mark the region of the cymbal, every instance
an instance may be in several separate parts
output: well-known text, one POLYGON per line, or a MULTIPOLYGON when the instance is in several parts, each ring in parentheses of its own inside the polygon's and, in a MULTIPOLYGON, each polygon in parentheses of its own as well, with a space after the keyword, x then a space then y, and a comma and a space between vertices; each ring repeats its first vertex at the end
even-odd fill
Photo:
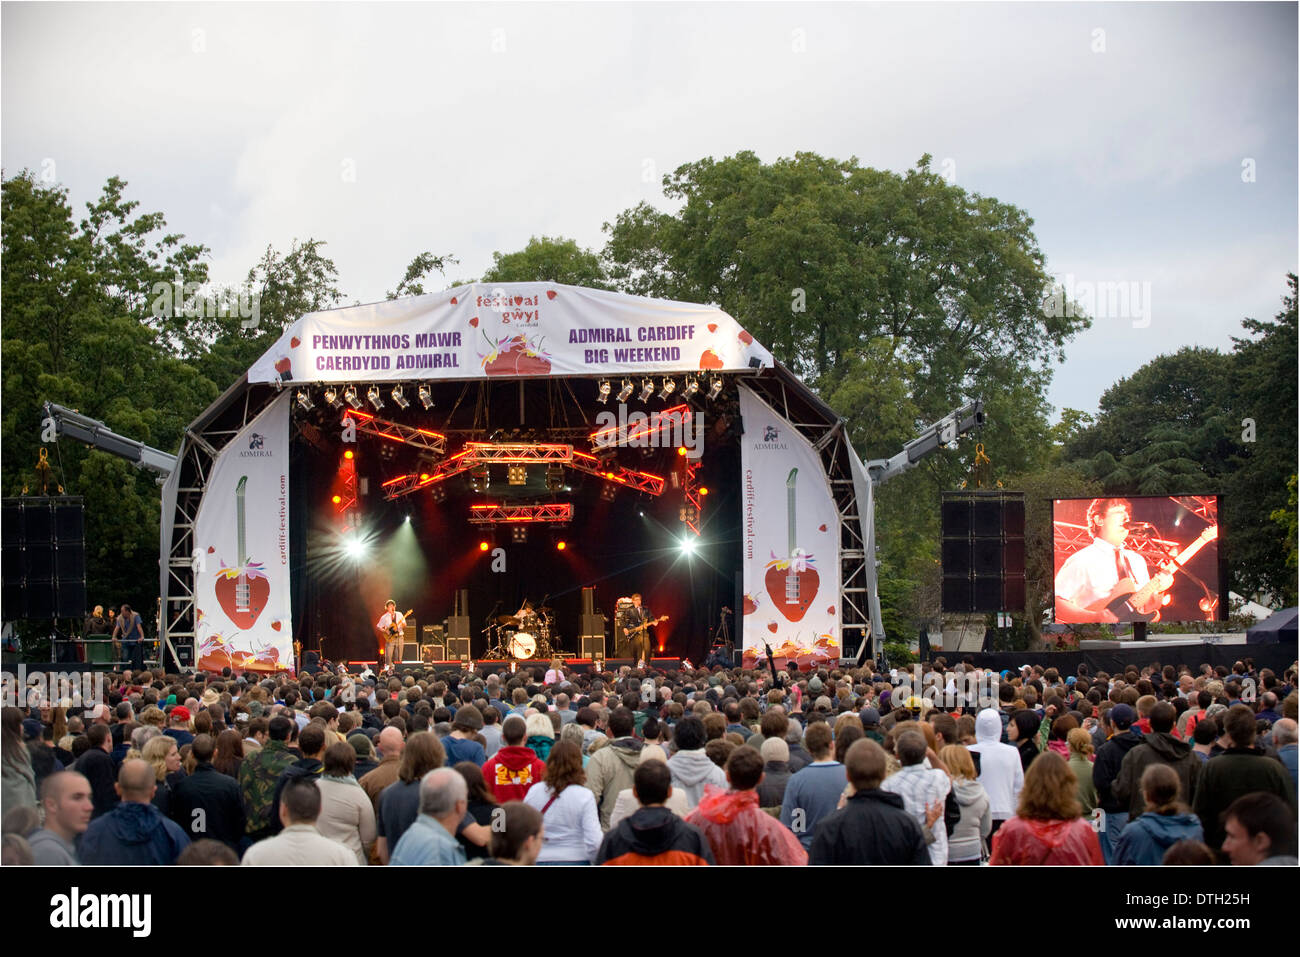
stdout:
POLYGON ((539 614, 550 614, 554 611, 551 607, 544 606, 536 610, 539 614))
POLYGON ((520 625, 520 621, 512 616, 504 615, 502 616, 498 616, 497 623, 501 625, 506 625, 518 627, 520 625))

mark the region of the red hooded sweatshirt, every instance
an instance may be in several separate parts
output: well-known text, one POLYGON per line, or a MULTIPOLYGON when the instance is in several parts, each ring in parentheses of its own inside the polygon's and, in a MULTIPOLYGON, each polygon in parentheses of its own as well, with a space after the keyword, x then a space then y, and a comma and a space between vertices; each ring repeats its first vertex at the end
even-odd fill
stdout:
POLYGON ((544 778, 546 766, 529 747, 518 746, 503 746, 483 766, 483 774, 488 787, 499 802, 522 801, 530 788, 544 778))

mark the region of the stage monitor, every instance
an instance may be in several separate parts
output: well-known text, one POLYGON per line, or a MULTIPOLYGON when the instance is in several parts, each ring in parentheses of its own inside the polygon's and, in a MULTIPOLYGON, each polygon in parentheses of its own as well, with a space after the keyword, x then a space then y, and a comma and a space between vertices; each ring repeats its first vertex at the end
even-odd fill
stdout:
POLYGON ((1054 607, 1056 623, 1108 623, 1166 621, 1221 620, 1227 617, 1226 595, 1218 542, 1220 496, 1127 496, 1053 500, 1053 534, 1054 607))

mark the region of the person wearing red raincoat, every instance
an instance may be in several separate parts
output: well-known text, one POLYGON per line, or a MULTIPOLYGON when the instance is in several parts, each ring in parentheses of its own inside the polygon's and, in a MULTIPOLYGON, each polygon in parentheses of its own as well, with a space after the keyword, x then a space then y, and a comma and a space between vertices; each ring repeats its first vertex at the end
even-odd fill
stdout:
POLYGON ((776 818, 760 810, 756 788, 763 777, 763 758, 754 748, 742 747, 732 752, 725 767, 730 790, 707 786, 698 806, 685 820, 700 829, 708 841, 718 865, 806 865, 809 857, 795 835, 776 818))
POLYGON ((1077 782, 1073 772, 1056 752, 1049 750, 1034 760, 1026 772, 1016 817, 1007 821, 993 837, 991 865, 1105 865, 1097 835, 1090 823, 1081 817, 1082 809, 1077 798, 1077 782))

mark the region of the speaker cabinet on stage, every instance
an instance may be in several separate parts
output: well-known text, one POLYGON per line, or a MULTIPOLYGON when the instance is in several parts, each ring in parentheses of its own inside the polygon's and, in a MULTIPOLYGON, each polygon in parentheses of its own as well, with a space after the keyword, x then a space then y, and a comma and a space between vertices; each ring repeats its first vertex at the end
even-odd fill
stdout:
POLYGON ((591 659, 603 659, 605 656, 605 639, 603 635, 584 635, 581 639, 581 657, 591 659))
POLYGON ((406 662, 417 662, 421 660, 420 645, 418 641, 404 640, 402 646, 401 657, 401 661, 406 662))
POLYGON ((945 612, 1024 611, 1025 597, 1024 493, 994 491, 944 492, 941 503, 942 542, 941 547, 942 580, 941 607, 945 612))
POLYGON ((447 638, 447 656, 445 660, 458 660, 467 663, 470 659, 470 639, 467 637, 463 638, 447 638))
POLYGON ((446 645, 443 626, 437 625, 424 625, 421 634, 420 660, 426 663, 446 660, 446 645))
POLYGON ((4 619, 69 617, 80 619, 86 611, 84 508, 81 497, 34 497, 7 499, 0 505, 0 524, 3 530, 0 536, 0 572, 3 577, 3 614, 4 619))

